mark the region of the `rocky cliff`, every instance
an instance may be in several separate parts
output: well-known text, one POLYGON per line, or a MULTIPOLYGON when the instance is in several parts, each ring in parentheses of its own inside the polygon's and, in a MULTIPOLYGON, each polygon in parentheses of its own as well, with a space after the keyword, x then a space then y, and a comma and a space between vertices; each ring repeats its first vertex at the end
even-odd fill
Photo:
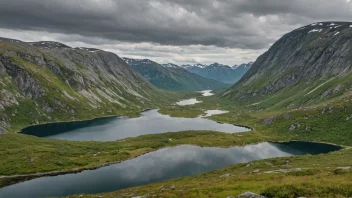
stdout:
POLYGON ((256 105, 267 107, 272 106, 297 107, 308 104, 313 104, 319 101, 323 101, 346 93, 350 91, 352 87, 352 23, 348 22, 321 22, 308 25, 295 30, 285 35, 269 48, 270 49, 258 58, 254 63, 251 68, 240 81, 223 93, 222 97, 229 98, 256 105))
POLYGON ((126 113, 152 105, 154 99, 158 97, 159 91, 135 72, 120 58, 115 54, 97 49, 83 48, 72 48, 63 44, 54 42, 44 42, 28 43, 10 39, 0 38, 0 128, 0 132, 17 130, 25 125, 62 120, 83 119, 113 114, 126 113))

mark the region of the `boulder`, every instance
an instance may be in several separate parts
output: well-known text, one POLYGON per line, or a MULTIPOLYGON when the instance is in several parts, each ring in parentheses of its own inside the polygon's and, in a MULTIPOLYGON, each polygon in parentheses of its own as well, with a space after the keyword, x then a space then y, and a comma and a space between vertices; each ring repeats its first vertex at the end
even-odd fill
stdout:
POLYGON ((276 118, 275 116, 271 116, 271 117, 264 119, 263 123, 266 125, 270 125, 274 123, 273 122, 277 119, 276 118))
POLYGON ((267 198, 261 195, 250 192, 246 192, 237 196, 239 198, 267 198))
POLYGON ((6 133, 5 129, 4 129, 0 127, 0 136, 2 134, 6 134, 6 133))
POLYGON ((221 175, 220 178, 226 178, 232 175, 228 174, 223 174, 225 175, 221 175))

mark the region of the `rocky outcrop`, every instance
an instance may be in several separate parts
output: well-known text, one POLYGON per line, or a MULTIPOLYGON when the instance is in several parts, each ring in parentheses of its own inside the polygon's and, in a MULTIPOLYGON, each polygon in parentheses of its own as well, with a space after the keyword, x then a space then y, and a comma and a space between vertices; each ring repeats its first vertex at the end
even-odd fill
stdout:
POLYGON ((10 57, 9 57, 5 55, 4 56, 0 56, 0 62, 4 65, 5 71, 13 80, 16 84, 18 88, 24 96, 35 100, 44 95, 44 91, 40 85, 40 82, 29 74, 29 72, 24 69, 23 66, 16 64, 12 61, 10 57))
POLYGON ((5 134, 6 133, 5 129, 1 128, 0 129, 0 135, 5 134))

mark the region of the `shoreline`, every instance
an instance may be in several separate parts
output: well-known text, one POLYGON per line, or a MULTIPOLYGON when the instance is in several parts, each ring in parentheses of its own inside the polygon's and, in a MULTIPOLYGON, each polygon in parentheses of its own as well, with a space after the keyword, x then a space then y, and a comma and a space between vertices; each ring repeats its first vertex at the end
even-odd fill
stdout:
MULTIPOLYGON (((24 134, 23 131, 24 130, 33 127, 43 126, 53 124, 60 124, 64 123, 77 122, 77 123, 82 122, 86 122, 95 121, 100 119, 113 118, 117 118, 125 115, 121 114, 123 115, 113 115, 107 116, 95 117, 91 119, 74 120, 68 121, 63 121, 51 122, 47 122, 31 125, 26 126, 21 129, 17 132, 14 133, 19 133, 24 134)), ((142 110, 137 112, 137 113, 141 113, 152 110, 157 109, 158 108, 147 108, 142 110)))
MULTIPOLYGON (((3 183, 5 184, 1 185, 0 184, 0 189, 9 186, 34 179, 42 177, 47 177, 63 175, 70 174, 75 174, 80 173, 84 171, 90 170, 94 170, 105 167, 121 163, 125 161, 131 160, 147 154, 153 152, 163 149, 168 148, 170 148, 182 145, 192 145, 202 147, 204 146, 202 146, 191 144, 179 144, 181 145, 168 146, 150 150, 129 158, 125 160, 113 162, 106 163, 96 166, 92 167, 80 168, 76 168, 69 170, 61 170, 46 172, 32 173, 28 174, 16 175, 0 175, 0 180, 3 179, 8 179, 10 180, 3 183)), ((339 150, 348 149, 352 148, 347 146, 324 142, 312 141, 292 140, 288 140, 290 141, 262 141, 254 143, 247 144, 239 146, 215 146, 210 148, 222 148, 241 147, 245 147, 243 146, 258 144, 266 142, 271 143, 279 143, 302 142, 317 143, 324 144, 341 147, 340 148, 339 150)))

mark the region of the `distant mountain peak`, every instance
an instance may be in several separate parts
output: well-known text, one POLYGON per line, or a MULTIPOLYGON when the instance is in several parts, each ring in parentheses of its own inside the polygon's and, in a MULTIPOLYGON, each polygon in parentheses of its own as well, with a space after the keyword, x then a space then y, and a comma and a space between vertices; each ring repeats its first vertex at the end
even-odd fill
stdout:
POLYGON ((175 64, 171 63, 166 63, 168 64, 160 64, 164 67, 173 68, 179 68, 179 66, 175 64))

